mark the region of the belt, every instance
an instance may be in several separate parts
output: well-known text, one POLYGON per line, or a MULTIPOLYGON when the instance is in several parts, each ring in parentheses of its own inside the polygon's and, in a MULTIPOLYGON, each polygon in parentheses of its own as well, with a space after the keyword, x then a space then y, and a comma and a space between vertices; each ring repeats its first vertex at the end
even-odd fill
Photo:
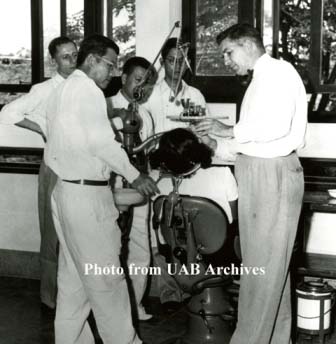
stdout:
POLYGON ((99 186, 105 186, 110 185, 110 181, 108 180, 88 180, 84 179, 74 180, 68 180, 62 179, 62 181, 70 183, 78 184, 82 185, 99 186))

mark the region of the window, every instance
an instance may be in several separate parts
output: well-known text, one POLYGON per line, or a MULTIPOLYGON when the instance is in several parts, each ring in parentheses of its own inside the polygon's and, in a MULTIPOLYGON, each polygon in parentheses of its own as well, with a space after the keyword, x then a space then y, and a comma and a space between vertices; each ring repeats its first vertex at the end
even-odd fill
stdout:
POLYGON ((123 1, 104 0, 103 16, 104 20, 103 27, 103 33, 108 37, 113 39, 118 45, 120 49, 119 60, 119 68, 121 69, 125 61, 129 58, 135 55, 135 0, 121 0, 123 1))
POLYGON ((31 83, 31 37, 30 32, 26 29, 31 27, 31 11, 30 0, 13 0, 0 3, 0 79, 0 84, 18 84, 31 83), (21 11, 17 11, 19 7, 21 11))
POLYGON ((0 62, 0 105, 5 104, 23 92, 28 92, 32 85, 52 76, 55 71, 49 62, 48 45, 53 38, 62 35, 67 35, 78 44, 85 36, 95 33, 104 33, 115 40, 121 49, 120 60, 120 66, 129 57, 135 54, 135 0, 12 0, 0 2, 0 62))
POLYGON ((196 75, 212 76, 215 75, 233 75, 224 65, 223 59, 218 52, 218 47, 214 38, 220 32, 232 25, 238 22, 238 2, 230 0, 222 0, 220 1, 214 1, 207 3, 203 1, 197 1, 196 6, 196 52, 195 71, 196 75))
POLYGON ((309 101, 309 121, 314 122, 336 122, 336 46, 335 42, 336 34, 336 5, 335 0, 263 0, 264 6, 272 6, 272 14, 267 22, 264 20, 264 39, 268 39, 265 34, 273 26, 273 56, 281 58, 286 60, 293 64, 299 73, 306 87, 309 101))
POLYGON ((48 46, 51 40, 56 37, 60 35, 61 29, 60 27, 61 23, 60 16, 61 16, 60 9, 60 0, 44 0, 43 5, 43 48, 44 70, 44 77, 48 78, 52 76, 55 72, 55 68, 49 63, 50 59, 48 50, 48 46))
POLYGON ((184 0, 182 3, 182 37, 184 41, 191 43, 190 51, 191 63, 193 74, 188 77, 188 82, 199 89, 203 94, 208 102, 227 102, 239 104, 246 88, 225 68, 215 40, 217 35, 226 28, 238 22, 245 22, 254 23, 256 19, 257 0, 251 0, 247 1, 241 0, 184 0))

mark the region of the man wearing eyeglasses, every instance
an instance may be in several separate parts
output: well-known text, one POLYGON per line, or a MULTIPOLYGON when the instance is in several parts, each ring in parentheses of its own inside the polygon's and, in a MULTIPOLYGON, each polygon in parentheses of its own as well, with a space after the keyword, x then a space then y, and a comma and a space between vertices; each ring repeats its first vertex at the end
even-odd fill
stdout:
MULTIPOLYGON (((51 64, 56 67, 56 73, 52 78, 33 86, 29 93, 15 100, 4 107, 0 113, 0 124, 15 125, 35 132, 41 135, 45 142, 46 130, 46 101, 51 93, 75 70, 77 57, 77 48, 75 43, 67 37, 60 36, 51 41, 48 47, 51 59, 51 64)), ((56 303, 57 285, 57 266, 58 256, 57 251, 58 241, 52 219, 51 208, 51 193, 56 181, 56 177, 52 171, 42 162, 39 174, 38 204, 41 239, 40 250, 40 269, 41 274, 40 295, 42 303, 51 308, 55 308, 56 303)))
POLYGON ((55 344, 72 344, 79 343, 94 344, 94 339, 87 320, 91 308, 101 337, 105 344, 135 344, 142 343, 135 333, 132 323, 129 297, 125 277, 120 268, 119 256, 121 245, 121 233, 117 223, 118 214, 109 185, 110 172, 122 175, 141 194, 148 196, 159 192, 153 180, 149 177, 140 173, 130 162, 126 153, 115 139, 107 114, 106 100, 102 91, 108 84, 113 76, 119 50, 118 46, 111 40, 103 36, 95 35, 83 40, 78 53, 77 68, 49 99, 47 113, 47 141, 45 155, 47 163, 57 175, 58 179, 52 195, 52 206, 55 226, 60 242, 58 281, 58 292, 55 323, 55 344), (91 266, 98 267, 92 271, 91 266))

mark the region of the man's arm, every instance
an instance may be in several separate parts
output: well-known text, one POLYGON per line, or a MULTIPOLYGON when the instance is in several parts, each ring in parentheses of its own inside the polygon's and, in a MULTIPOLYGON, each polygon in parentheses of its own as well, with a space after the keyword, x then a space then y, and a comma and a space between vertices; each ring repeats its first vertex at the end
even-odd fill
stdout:
POLYGON ((46 142, 46 138, 39 124, 36 123, 26 118, 25 118, 19 122, 15 123, 16 126, 30 130, 37 133, 41 135, 44 141, 45 142, 46 142))
MULTIPOLYGON (((110 127, 106 109, 106 104, 102 94, 96 89, 90 85, 81 84, 70 91, 80 98, 85 94, 85 102, 82 98, 78 99, 79 103, 81 118, 81 124, 86 134, 87 141, 90 149, 93 155, 106 162, 111 168, 115 172, 125 177, 129 183, 141 193, 145 195, 160 193, 154 181, 149 177, 140 173, 130 162, 126 153, 119 143, 115 141, 113 133, 110 127)), ((76 100, 74 96, 74 101, 76 100)))
POLYGON ((20 97, 4 106, 0 113, 0 124, 11 125, 15 125, 38 133, 42 135, 43 131, 45 128, 45 102, 53 88, 52 84, 49 82, 43 82, 32 87, 30 92, 20 97))
POLYGON ((192 126, 192 130, 199 135, 203 136, 206 135, 212 134, 221 137, 229 138, 230 137, 234 137, 234 135, 233 126, 229 126, 223 123, 216 119, 205 119, 201 121, 192 126))

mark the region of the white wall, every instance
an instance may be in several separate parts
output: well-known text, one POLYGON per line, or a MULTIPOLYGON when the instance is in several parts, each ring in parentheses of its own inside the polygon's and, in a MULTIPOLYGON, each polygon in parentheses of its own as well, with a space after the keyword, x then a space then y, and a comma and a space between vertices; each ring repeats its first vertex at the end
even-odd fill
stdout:
POLYGON ((37 195, 38 189, 37 175, 19 174, 10 174, 0 173, 0 249, 7 249, 39 252, 40 239, 38 219, 37 195))

